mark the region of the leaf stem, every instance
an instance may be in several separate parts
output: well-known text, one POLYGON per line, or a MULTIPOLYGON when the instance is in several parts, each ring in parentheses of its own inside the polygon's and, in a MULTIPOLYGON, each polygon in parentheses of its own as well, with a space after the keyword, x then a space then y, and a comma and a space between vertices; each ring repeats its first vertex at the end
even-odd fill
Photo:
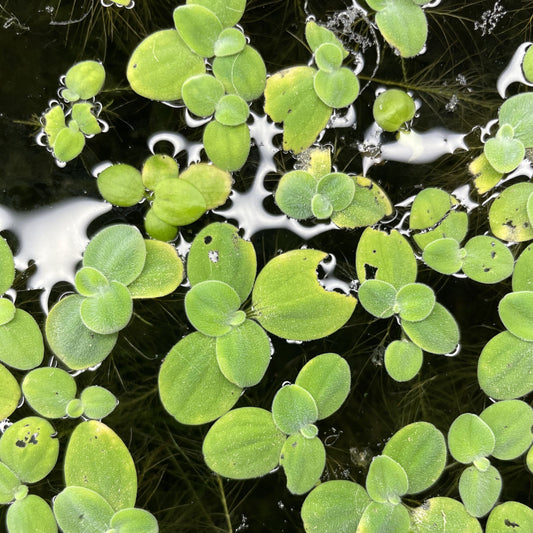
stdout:
POLYGON ((220 492, 222 504, 223 505, 224 513, 226 520, 228 528, 228 533, 233 533, 233 532, 230 515, 229 512, 227 505, 225 494, 221 477, 217 474, 217 480, 220 492))

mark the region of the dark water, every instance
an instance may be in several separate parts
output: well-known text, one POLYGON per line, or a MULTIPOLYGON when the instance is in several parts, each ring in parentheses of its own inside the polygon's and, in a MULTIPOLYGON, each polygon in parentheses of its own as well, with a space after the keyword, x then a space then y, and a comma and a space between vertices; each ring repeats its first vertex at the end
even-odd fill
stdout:
MULTIPOLYGON (((182 111, 142 99, 129 90, 124 72, 130 52, 146 34, 172 25, 171 14, 177 3, 166 0, 137 1, 134 10, 103 8, 98 1, 78 0, 21 2, 5 0, 0 3, 0 152, 3 161, 0 176, 0 205, 24 212, 72 197, 99 198, 91 168, 105 159, 139 166, 148 155, 147 136, 161 130, 179 131, 192 140, 199 140, 201 132, 185 127, 182 111), (43 147, 37 146, 34 137, 39 127, 36 119, 56 95, 59 76, 80 59, 102 59, 107 70, 105 90, 99 96, 111 131, 89 140, 82 156, 60 169, 43 147)), ((274 394, 284 380, 293 380, 306 359, 328 350, 345 355, 353 371, 353 390, 340 412, 320 424, 320 434, 328 440, 326 478, 350 479, 363 484, 370 457, 379 454, 388 437, 404 425, 422 419, 433 423, 446 434, 451 421, 462 412, 479 413, 488 403, 476 380, 477 358, 482 347, 501 327, 496 310, 499 299, 510 287, 505 281, 496 288, 453 277, 445 278, 420 268, 418 280, 435 287, 438 300, 451 310, 459 324, 462 336, 460 354, 453 358, 426 354, 423 369, 411 383, 399 384, 391 380, 380 363, 380 346, 399 336, 399 329, 385 321, 369 322, 369 316, 360 307, 342 330, 322 341, 294 345, 274 338, 276 352, 266 380, 246 393, 239 404, 269 408, 274 394)), ((78 377, 79 390, 91 383, 107 387, 120 398, 119 408, 105 421, 122 437, 135 459, 139 475, 138 506, 152 511, 160 522, 161 531, 227 531, 220 485, 203 463, 200 446, 208 427, 183 427, 162 411, 157 392, 157 374, 163 356, 189 329, 182 307, 184 288, 169 297, 147 302, 136 302, 133 322, 120 336, 120 344, 98 370, 78 377)), ((385 50, 378 76, 383 80, 408 85, 424 103, 416 127, 423 130, 438 126, 465 133, 495 117, 500 100, 495 88, 497 78, 519 43, 533 39, 531 20, 533 1, 442 1, 438 7, 427 10, 431 30, 426 54, 404 63, 385 50), (459 98, 454 111, 449 110, 453 95, 459 98), (484 14, 493 13, 494 29, 484 14)), ((305 19, 311 13, 324 22, 349 2, 260 1, 251 1, 241 22, 254 47, 260 51, 270 72, 308 61, 308 53, 301 43, 305 19)), ((299 511, 303 498, 289 495, 282 471, 263 478, 244 482, 222 481, 234 531, 294 532, 302 530, 299 511)), ((466 167, 471 155, 459 153, 426 165, 389 164, 371 169, 370 177, 378 181, 396 204, 424 187, 438 186, 450 191, 470 180, 466 167)), ((361 159, 356 148, 370 119, 374 85, 356 101, 360 128, 328 132, 323 140, 335 143, 337 168, 350 172, 361 172, 361 159)), ((360 231, 330 231, 313 238, 307 245, 334 253, 338 262, 336 276, 348 282, 355 278, 354 256, 360 231)), ((531 476, 525 475, 522 458, 497 465, 505 479, 502 500, 532 501, 531 476)), ((278 251, 302 246, 302 239, 284 230, 258 233, 252 239, 263 264, 278 251)), ((410 504, 414 505, 429 496, 446 495, 458 498, 457 483, 460 468, 450 467, 437 485, 410 504)), ((30 491, 49 499, 64 488, 60 467, 30 491)), ((142 222, 140 210, 114 210, 91 226, 90 232, 111 221, 142 222)), ((41 316, 37 291, 21 292, 16 304, 41 316)), ((486 211, 479 209, 470 216, 472 235, 487 231, 486 211)), ((256 164, 252 160, 236 177, 236 187, 244 191, 251 182, 256 164)), ((188 240, 209 221, 222 219, 213 214, 183 230, 188 240)), ((73 421, 55 423, 64 450, 73 421)), ((374 57, 370 48, 361 79, 371 76, 374 57)), ((278 153, 278 165, 292 168, 292 157, 278 153)), ((479 137, 472 133, 467 139, 470 147, 480 147, 479 137)), ((370 34, 362 22, 352 29, 364 37, 370 34)), ((270 176, 266 185, 274 189, 276 176, 270 176)), ((23 417, 30 412, 25 406, 16 413, 23 417)), ((24 287, 24 276, 18 276, 19 289, 24 287)))

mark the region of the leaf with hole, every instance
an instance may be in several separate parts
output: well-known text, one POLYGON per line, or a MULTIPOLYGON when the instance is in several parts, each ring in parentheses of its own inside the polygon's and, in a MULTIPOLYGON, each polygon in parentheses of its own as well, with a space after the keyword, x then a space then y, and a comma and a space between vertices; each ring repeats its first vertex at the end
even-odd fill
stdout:
POLYGON ((499 240, 486 235, 478 235, 467 241, 464 247, 465 256, 463 262, 462 270, 469 278, 481 283, 491 284, 500 282, 508 277, 512 274, 514 266, 514 258, 511 252, 507 246, 499 240))
POLYGON ((507 533, 512 528, 526 531, 529 526, 533 523, 533 510, 526 505, 515 501, 507 501, 493 508, 488 518, 485 529, 486 533, 507 533))
POLYGON ((327 254, 317 250, 304 249, 290 251, 273 258, 265 266, 257 277, 252 295, 252 314, 267 331, 281 337, 296 340, 311 340, 327 336, 342 327, 353 313, 357 300, 351 296, 347 296, 325 290, 318 281, 316 269, 327 254))
POLYGON ((57 461, 59 450, 59 443, 55 429, 47 420, 34 416, 30 416, 17 421, 6 429, 0 439, 0 460, 15 473, 21 482, 28 483, 34 483, 46 477, 53 469, 57 461))

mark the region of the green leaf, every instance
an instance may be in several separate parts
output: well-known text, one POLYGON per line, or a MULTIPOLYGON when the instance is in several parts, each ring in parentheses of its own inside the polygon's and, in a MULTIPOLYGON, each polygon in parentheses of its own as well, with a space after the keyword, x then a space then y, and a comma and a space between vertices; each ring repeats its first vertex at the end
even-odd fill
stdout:
POLYGON ((181 226, 190 224, 200 218, 205 212, 207 208, 204 197, 198 189, 186 181, 178 179, 167 179, 157 183, 155 190, 155 199, 152 206, 155 214, 162 220, 168 224, 175 226, 181 226))
POLYGON ((533 47, 529 45, 523 59, 522 66, 523 71, 526 78, 530 83, 533 83, 533 47))
POLYGON ((149 512, 143 509, 135 508, 130 508, 128 509, 123 509, 114 514, 110 522, 111 530, 115 533, 136 533, 140 532, 145 533, 158 533, 159 529, 156 518, 149 512))
MULTIPOLYGON (((68 95, 76 95, 76 98, 66 98, 69 100, 78 100, 76 99, 87 100, 93 98, 102 89, 105 79, 105 70, 102 64, 96 61, 88 60, 74 64, 67 72, 65 78, 65 85, 69 91, 68 95)), ((65 99, 65 94, 62 95, 65 99)))
POLYGON ((14 500, 17 493, 20 489, 21 485, 20 481, 15 473, 4 464, 0 462, 0 504, 8 504, 14 500))
POLYGON ((205 436, 202 449, 205 461, 208 467, 221 476, 236 479, 247 479, 266 475, 278 466, 282 448, 286 440, 286 436, 277 428, 269 411, 254 407, 245 407, 230 411, 216 421, 205 436))
POLYGON ((240 169, 245 163, 248 157, 250 148, 250 131, 248 125, 244 123, 236 126, 228 126, 216 121, 212 121, 205 127, 203 138, 204 148, 209 158, 215 165, 224 170, 229 171, 235 171, 240 169))
POLYGON ((240 295, 241 303, 245 301, 252 289, 256 274, 257 261, 254 248, 252 243, 241 238, 236 227, 226 223, 212 223, 199 232, 192 243, 188 256, 187 267, 187 276, 192 286, 206 280, 217 280, 227 283, 240 295))
POLYGON ((216 356, 219 367, 224 376, 231 382, 240 387, 251 387, 260 382, 266 371, 271 358, 271 345, 267 334, 257 323, 251 320, 245 320, 244 322, 216 340, 216 356))
POLYGON ((86 327, 81 318, 80 309, 84 298, 78 295, 68 295, 53 306, 46 320, 45 329, 48 344, 56 356, 67 366, 72 369, 77 370, 89 368, 103 361, 112 350, 117 340, 117 334, 101 335, 93 332, 86 327))
POLYGON ((276 425, 280 430, 289 435, 294 434, 309 424, 315 422, 318 418, 318 410, 316 402, 310 393, 300 385, 285 385, 275 394, 272 404, 272 417, 276 425))
POLYGON ((236 94, 229 94, 222 97, 216 104, 215 119, 220 123, 227 126, 238 126, 245 123, 249 115, 249 107, 245 100, 236 94))
POLYGON ((531 428, 533 424, 533 410, 529 404, 519 400, 504 400, 490 405, 480 413, 480 417, 493 431, 495 438, 495 446, 491 454, 495 458, 503 460, 509 460, 514 459, 525 453, 529 448, 533 441, 533 436, 531 432, 531 428))
POLYGON ((34 410, 40 415, 47 418, 61 418, 65 416, 67 404, 76 397, 76 383, 73 377, 65 371, 59 368, 49 367, 41 367, 33 370, 26 375, 22 382, 22 390, 27 401, 34 410))
POLYGON ((98 334, 107 335, 115 333, 125 328, 131 318, 133 311, 133 304, 131 296, 127 287, 121 283, 116 281, 111 281, 107 288, 94 295, 83 300, 80 305, 80 315, 83 322, 90 330, 98 334))
POLYGON ((25 311, 16 308, 14 319, 5 324, 0 326, 0 361, 11 367, 21 370, 29 370, 41 364, 44 356, 44 345, 42 335, 39 327, 37 323, 31 315, 25 311))
POLYGON ((370 228, 366 228, 359 241, 356 252, 356 268, 358 277, 361 282, 373 278, 387 282, 394 286, 397 290, 404 285, 415 281, 417 273, 417 263, 412 249, 406 238, 394 229, 388 234, 384 232, 370 228))
POLYGON ((498 116, 500 125, 511 125, 514 131, 514 139, 521 141, 525 148, 533 147, 533 118, 531 112, 533 105, 533 93, 526 92, 518 94, 506 99, 500 108, 498 116))
POLYGON ((10 416, 17 408, 21 395, 21 391, 18 382, 8 369, 4 365, 0 364, 0 383, 2 383, 2 387, 0 389, 0 421, 10 416))
POLYGON ((359 81, 353 71, 345 67, 329 72, 320 69, 315 75, 313 81, 313 85, 317 95, 326 105, 335 108, 347 107, 356 99, 359 93, 359 81))
POLYGON ((317 181, 310 173, 303 170, 294 170, 283 175, 278 184, 275 194, 275 200, 280 209, 290 217, 298 220, 301 219, 311 218, 313 214, 311 207, 312 200, 316 192, 317 185, 317 181))
POLYGON ((306 24, 305 31, 305 37, 313 53, 315 53, 322 44, 327 43, 336 45, 342 51, 343 58, 347 57, 348 53, 344 48, 341 43, 332 31, 322 26, 317 25, 312 19, 306 24))
POLYGON ((366 508, 363 513, 356 531, 359 533, 389 533, 393 531, 399 533, 408 533, 410 523, 408 511, 403 505, 395 505, 388 503, 380 503, 372 501, 366 508))
POLYGON ((533 244, 529 244, 522 252, 515 263, 512 278, 512 290, 517 292, 520 291, 528 291, 533 290, 533 244))
POLYGON ((266 81, 266 67, 260 54, 253 48, 247 44, 242 51, 235 55, 219 57, 215 58, 212 65, 213 73, 218 80, 222 82, 227 94, 237 94, 246 101, 249 102, 260 97, 265 89, 266 81))
POLYGON ((529 182, 517 183, 506 188, 493 202, 489 210, 489 220, 491 231, 496 237, 505 241, 516 242, 521 242, 533 239, 533 228, 529 219, 527 211, 527 202, 530 195, 533 191, 533 183, 529 182))
POLYGON ((66 409, 66 413, 68 417, 73 418, 78 418, 82 416, 83 414, 83 405, 80 399, 73 399, 67 404, 66 409))
POLYGON ((409 481, 408 494, 416 494, 425 490, 435 483, 444 470, 446 462, 446 444, 443 434, 432 424, 425 422, 415 422, 404 427, 394 434, 384 447, 383 454, 389 456, 402 466, 406 473, 409 481))
POLYGON ((206 423, 214 420, 226 413, 238 400, 242 389, 227 380, 221 372, 216 359, 216 340, 196 332, 185 337, 174 346, 167 355, 161 366, 158 380, 159 392, 163 406, 175 419, 184 424, 196 425, 206 423))
POLYGON ((391 215, 393 211, 392 204, 383 190, 373 181, 363 176, 350 176, 355 185, 355 190, 353 199, 349 206, 341 211, 332 213, 331 219, 337 226, 345 228, 353 228, 373 225, 386 215, 391 215))
POLYGON ((325 42, 321 44, 314 52, 314 58, 317 65, 320 70, 330 73, 340 68, 344 58, 343 49, 338 44, 325 42))
POLYGON ((105 228, 96 234, 89 243, 83 256, 83 265, 97 269, 110 281, 117 281, 127 286, 139 276, 143 269, 146 257, 146 249, 143 237, 136 227, 124 224, 117 224, 105 228))
POLYGON ((408 488, 408 480, 407 475, 402 466, 391 458, 385 455, 381 455, 373 458, 369 468, 366 480, 366 489, 369 495, 374 501, 382 503, 391 503, 397 506, 401 501, 401 496, 407 492, 408 488))
POLYGON ((71 129, 71 127, 63 128, 57 135, 53 147, 54 156, 61 162, 68 162, 77 157, 82 151, 85 145, 85 137, 82 132, 71 129))
POLYGON ((184 275, 184 267, 175 247, 167 243, 151 240, 145 240, 146 254, 146 258, 142 272, 132 283, 127 286, 132 298, 154 298, 164 296, 171 293, 179 286, 183 279, 184 275))
POLYGON ((375 19, 378 26, 379 30, 384 38, 390 45, 399 50, 401 56, 407 58, 412 57, 420 53, 425 46, 428 29, 426 17, 422 9, 411 0, 385 0, 382 7, 376 14, 375 19))
POLYGON ((167 155, 161 154, 154 154, 146 159, 142 167, 141 174, 143 183, 145 187, 151 190, 155 189, 157 183, 166 179, 176 179, 179 175, 179 166, 175 159, 167 155))
POLYGON ((409 228, 415 230, 424 230, 432 227, 441 221, 450 211, 457 202, 453 196, 440 188, 426 188, 419 192, 415 198, 411 207, 411 211, 409 221, 409 228))
POLYGON ((314 78, 317 71, 310 67, 301 66, 287 69, 278 72, 268 78, 265 90, 265 111, 274 122, 284 122, 283 145, 283 150, 291 150, 296 154, 301 152, 312 144, 320 133, 326 126, 330 118, 332 109, 319 98, 314 88, 314 78))
POLYGON ((180 179, 185 180, 199 190, 203 197, 206 203, 206 209, 213 209, 222 205, 225 203, 231 191, 231 187, 233 183, 230 173, 210 164, 202 163, 190 165, 180 176, 180 179))
POLYGON ((507 330, 521 339, 527 341, 533 341, 533 291, 520 291, 506 294, 500 301, 498 307, 499 316, 507 330))
POLYGON ((221 23, 217 16, 209 9, 201 5, 190 4, 188 5, 180 5, 174 10, 173 17, 175 26, 182 38, 189 48, 199 55, 208 58, 214 56, 214 46, 223 28, 221 23))
POLYGON ((525 154, 525 147, 521 141, 513 137, 514 132, 509 124, 504 124, 498 131, 495 137, 487 140, 484 146, 484 153, 491 166, 499 173, 508 173, 513 171, 521 162, 524 158, 525 154), (511 132, 510 136, 506 134, 506 128, 510 128, 511 132))
POLYGON ((89 386, 82 391, 80 397, 83 407, 83 413, 85 417, 92 419, 100 420, 110 414, 115 409, 118 404, 118 400, 111 392, 104 388, 99 386, 89 386))
POLYGON ((75 273, 75 287, 79 294, 86 297, 97 296, 100 292, 104 292, 109 288, 109 283, 106 277, 99 271, 91 267, 83 267, 75 273))
POLYGON ((394 307, 396 300, 397 292, 393 285, 387 282, 376 279, 366 279, 360 286, 358 292, 358 297, 361 304, 369 313, 379 318, 388 318, 394 314, 394 307))
POLYGON ((404 91, 397 89, 390 89, 380 93, 374 102, 373 107, 373 115, 376 122, 384 131, 393 132, 401 128, 405 123, 410 121, 414 117, 416 110, 415 104, 412 98, 404 91))
POLYGON ((518 502, 512 501, 507 501, 493 508, 488 518, 485 529, 486 533, 507 533, 514 530, 522 531, 526 531, 533 521, 533 510, 528 506, 518 502))
POLYGON ((503 173, 496 171, 489 162, 485 154, 482 153, 472 161, 468 167, 469 171, 474 177, 474 184, 478 193, 483 194, 487 192, 496 186, 503 176, 503 173))
POLYGON ((411 322, 418 322, 428 317, 432 311, 435 305, 435 294, 432 288, 422 283, 411 283, 403 286, 399 289, 396 297, 395 312, 399 314, 400 318, 411 322))
POLYGON ((452 238, 459 243, 465 238, 468 230, 468 214, 462 211, 454 210, 456 211, 451 211, 432 229, 415 234, 413 237, 418 246, 423 250, 431 243, 442 238, 452 238))
POLYGON ((59 442, 56 436, 56 431, 48 421, 40 417, 30 416, 22 419, 7 428, 0 439, 0 460, 16 474, 21 482, 28 483, 34 483, 46 477, 53 469, 57 461, 59 450, 59 442))
POLYGON ((403 340, 395 340, 388 345, 385 352, 384 362, 387 372, 395 381, 402 382, 408 381, 414 377, 419 371, 423 362, 423 351, 415 344, 405 339, 403 340))
POLYGON ((169 224, 160 219, 155 213, 152 207, 151 207, 146 211, 144 223, 146 233, 153 239, 164 241, 172 241, 177 237, 178 229, 176 226, 169 224))
POLYGON ((474 466, 470 466, 463 471, 459 481, 459 493, 467 511, 474 517, 483 517, 491 510, 496 503, 500 495, 502 484, 501 474, 492 465, 485 471, 480 471, 474 466))
POLYGON ((217 102, 224 96, 225 92, 223 84, 213 76, 209 74, 201 74, 188 78, 184 83, 182 87, 182 97, 185 104, 191 112, 199 116, 206 117, 212 115, 215 111, 217 102))
POLYGON ((97 181, 98 188, 100 193, 104 199, 113 204, 122 207, 127 207, 135 205, 143 199, 145 190, 141 174, 138 170, 130 165, 124 164, 116 164, 108 167, 98 174, 97 181))
POLYGON ((72 119, 77 123, 80 131, 86 135, 94 135, 102 132, 102 130, 97 119, 92 113, 94 106, 88 102, 83 102, 81 103, 77 103, 72 106, 71 115, 72 119))
POLYGON ((434 307, 430 314, 423 320, 416 322, 412 322, 402 319, 401 324, 402 328, 412 342, 416 344, 426 352, 438 354, 446 354, 454 351, 459 341, 460 334, 458 326, 454 318, 448 310, 438 303, 435 303, 434 307))
POLYGON ((258 275, 252 294, 253 312, 259 323, 268 331, 280 337, 298 340, 311 340, 327 336, 342 327, 353 313, 357 300, 351 296, 347 296, 325 290, 318 281, 316 269, 327 254, 318 250, 302 249, 284 253, 270 260, 258 275))
POLYGON ((311 209, 314 216, 318 219, 326 219, 330 217, 333 211, 333 207, 331 203, 327 197, 321 194, 315 194, 312 199, 311 204, 311 209))
POLYGON ((64 109, 59 105, 52 105, 49 110, 44 113, 44 130, 47 136, 48 146, 53 147, 56 139, 59 132, 66 128, 64 109))
POLYGON ((461 269, 466 252, 460 248, 460 245, 456 239, 452 238, 441 238, 433 241, 426 245, 423 250, 423 261, 432 269, 440 273, 448 275, 455 273, 461 269))
POLYGON ((533 390, 533 343, 521 340, 509 332, 505 331, 490 339, 481 352, 478 362, 478 379, 480 386, 489 397, 496 399, 514 399, 525 395, 533 390))
POLYGON ((215 56, 220 57, 231 56, 240 53, 246 47, 246 37, 242 32, 236 28, 225 28, 219 35, 214 45, 214 50, 215 56))
POLYGON ((311 491, 304 501, 301 510, 301 515, 305 530, 309 533, 353 533, 356 529, 364 510, 371 501, 364 488, 354 482, 343 480, 333 480, 324 482, 311 491))
POLYGON ((72 485, 93 490, 102 496, 110 504, 114 511, 134 506, 137 492, 137 477, 133 460, 126 446, 117 434, 102 422, 92 420, 79 423, 71 434, 67 447, 64 464, 64 474, 67 487, 72 485))
POLYGON ((246 0, 187 0, 187 4, 201 5, 211 10, 215 14, 225 28, 226 27, 233 26, 239 22, 245 10, 246 0))
POLYGON ((11 286, 14 280, 15 275, 14 258, 11 250, 5 239, 0 236, 0 294, 4 294, 11 286))
POLYGON ((445 531, 448 533, 482 533, 482 529, 477 519, 468 514, 463 504, 454 499, 447 497, 436 497, 428 499, 420 506, 414 509, 410 510, 412 533, 441 533, 445 531))
POLYGON ((291 494, 302 495, 312 489, 314 485, 318 483, 325 467, 325 459, 326 455, 324 446, 320 440, 316 437, 309 439, 305 437, 302 434, 298 433, 287 438, 282 448, 279 461, 285 472, 287 479, 287 488, 291 494))
POLYGON ((337 411, 346 399, 350 391, 351 375, 350 367, 344 358, 334 353, 325 353, 317 356, 308 361, 300 371, 295 381, 295 385, 302 387, 310 393, 316 403, 318 411, 317 421, 323 419, 337 411))
POLYGON ((334 211, 340 211, 347 208, 351 203, 354 198, 356 186, 352 177, 342 173, 328 173, 320 179, 317 185, 317 193, 324 195, 330 201, 334 211))
POLYGON ((185 309, 187 317, 193 326, 199 331, 205 335, 216 337, 221 336, 229 332, 232 327, 232 322, 240 306, 240 301, 239 296, 235 290, 226 283, 216 280, 209 280, 194 285, 187 293, 185 297, 185 309))
POLYGON ((449 429, 448 436, 448 445, 451 455, 458 461, 465 464, 471 463, 478 459, 489 456, 493 452, 495 445, 495 436, 490 427, 478 416, 470 413, 464 413, 455 419, 449 429))
POLYGON ((5 325, 12 321, 16 313, 16 309, 13 303, 10 299, 0 297, 0 325, 5 325))
POLYGON ((205 66, 203 58, 191 51, 176 30, 169 29, 159 31, 149 35, 139 44, 132 54, 127 67, 127 78, 132 88, 137 94, 153 100, 164 101, 181 99, 182 95, 181 89, 184 82, 192 76, 205 73, 205 66))
POLYGON ((6 520, 7 528, 9 533, 58 533, 57 525, 52 510, 46 501, 36 495, 31 494, 22 499, 15 501, 9 507, 6 514, 6 520))
POLYGON ((71 533, 100 533, 108 531, 111 519, 113 515, 114 511, 108 502, 98 493, 93 490, 80 486, 67 486, 64 490, 55 497, 53 506, 54 512, 57 522, 62 530, 71 533))

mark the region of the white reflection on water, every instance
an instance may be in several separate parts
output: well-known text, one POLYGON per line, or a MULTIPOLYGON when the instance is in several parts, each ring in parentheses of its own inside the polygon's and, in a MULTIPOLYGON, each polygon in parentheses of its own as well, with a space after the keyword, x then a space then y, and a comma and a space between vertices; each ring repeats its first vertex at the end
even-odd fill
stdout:
POLYGON ((43 310, 48 313, 48 300, 52 287, 60 281, 74 282, 75 269, 89 240, 86 231, 91 222, 111 209, 111 205, 103 201, 80 197, 67 200, 31 211, 18 212, 0 205, 0 229, 13 231, 19 242, 19 248, 15 256, 15 268, 20 271, 26 270, 33 259, 36 265, 36 270, 27 280, 27 289, 44 289, 40 299, 43 310))
POLYGON ((515 82, 519 82, 529 86, 533 86, 525 77, 522 67, 524 57, 527 50, 533 43, 531 42, 525 42, 518 47, 510 61, 500 75, 497 82, 497 89, 499 94, 502 98, 506 98, 506 92, 509 85, 515 82))

